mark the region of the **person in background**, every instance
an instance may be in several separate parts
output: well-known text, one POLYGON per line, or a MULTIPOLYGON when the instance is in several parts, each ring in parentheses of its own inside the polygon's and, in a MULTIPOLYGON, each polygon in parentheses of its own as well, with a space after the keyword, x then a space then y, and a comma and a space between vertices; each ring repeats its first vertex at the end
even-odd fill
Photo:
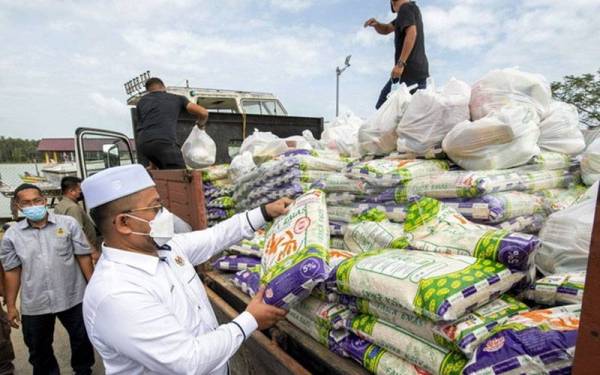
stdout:
POLYGON ((0 375, 12 375, 14 372, 14 366, 12 362, 15 358, 14 350, 10 338, 11 328, 8 321, 6 312, 4 310, 3 305, 5 305, 4 278, 4 271, 0 263, 0 301, 0 325, 0 375))
MULTIPOLYGON (((369 19, 365 22, 364 27, 373 27, 378 34, 385 35, 395 32, 395 53, 394 64, 391 74, 391 79, 386 84, 382 90, 376 106, 378 110, 387 99, 388 96, 391 91, 393 83, 404 83, 408 86, 417 85, 417 89, 422 89, 426 88, 426 81, 429 76, 429 66, 427 57, 425 51, 424 31, 421 13, 419 8, 414 1, 404 0, 391 0, 391 4, 392 12, 397 14, 396 19, 390 23, 381 23, 374 18, 369 19)), ((415 88, 412 93, 416 92, 415 88)))
POLYGON ((285 317, 286 311, 263 303, 264 289, 258 292, 244 312, 228 323, 219 325, 203 285, 194 267, 245 238, 249 238, 268 221, 286 213, 292 201, 286 198, 237 215, 207 230, 175 235, 173 216, 162 204, 154 182, 141 164, 106 169, 84 180, 82 186, 86 206, 91 208, 90 213, 104 237, 102 256, 85 294, 83 306, 85 322, 91 341, 103 359, 107 374, 228 374, 228 362, 244 342, 257 329, 266 329, 285 317))
POLYGON ((29 361, 33 366, 33 374, 59 374, 59 367, 52 348, 55 322, 57 317, 69 334, 71 349, 71 365, 76 375, 91 374, 91 368, 94 363, 94 352, 85 329, 82 312, 82 304, 86 283, 91 278, 93 270, 90 247, 80 225, 72 217, 49 213, 46 206, 47 201, 38 187, 31 184, 21 184, 15 191, 16 202, 25 219, 11 226, 4 235, 0 247, 0 261, 5 271, 5 299, 7 307, 7 318, 10 325, 17 330, 22 322, 24 340, 29 350, 29 361), (21 289, 21 317, 16 305, 17 296, 21 289))
POLYGON ((95 225, 83 208, 79 203, 84 199, 81 192, 81 179, 74 176, 66 176, 61 181, 62 200, 54 207, 54 213, 60 215, 65 215, 73 217, 80 224, 92 250, 92 258, 95 264, 99 257, 99 253, 97 250, 97 238, 95 225))
POLYGON ((138 151, 154 166, 160 169, 185 169, 186 167, 181 151, 181 145, 177 144, 176 128, 179 115, 184 110, 197 117, 196 125, 201 128, 205 125, 208 119, 208 111, 201 106, 193 103, 183 96, 167 93, 165 85, 161 79, 154 77, 146 81, 145 86, 147 94, 143 96, 137 104, 137 117, 136 136, 138 151))

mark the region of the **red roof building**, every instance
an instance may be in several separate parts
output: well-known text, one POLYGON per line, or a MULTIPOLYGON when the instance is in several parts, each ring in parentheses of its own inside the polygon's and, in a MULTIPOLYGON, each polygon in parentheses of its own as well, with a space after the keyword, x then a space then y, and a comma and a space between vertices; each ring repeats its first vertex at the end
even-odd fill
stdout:
MULTIPOLYGON (((43 138, 38 144, 37 150, 42 156, 43 154, 46 163, 59 162, 71 162, 75 160, 75 147, 74 138, 43 138)), ((84 150, 86 154, 102 154, 104 145, 113 143, 114 139, 95 138, 97 139, 84 139, 84 150)), ((120 152, 126 152, 127 150, 125 145, 122 141, 118 144, 120 152)), ((135 143, 133 139, 129 140, 131 149, 135 154, 135 143)))

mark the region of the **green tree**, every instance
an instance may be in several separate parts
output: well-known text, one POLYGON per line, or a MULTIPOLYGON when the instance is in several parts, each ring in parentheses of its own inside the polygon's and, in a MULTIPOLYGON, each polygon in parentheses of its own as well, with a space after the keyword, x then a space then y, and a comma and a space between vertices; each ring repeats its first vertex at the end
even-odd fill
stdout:
POLYGON ((600 126, 600 69, 594 74, 584 74, 580 76, 571 75, 564 77, 563 82, 552 82, 552 88, 553 96, 558 100, 572 104, 576 106, 580 115, 580 122, 590 127, 595 127, 600 126))
POLYGON ((12 138, 0 137, 0 162, 5 163, 17 163, 30 162, 38 158, 37 146, 40 141, 12 138))

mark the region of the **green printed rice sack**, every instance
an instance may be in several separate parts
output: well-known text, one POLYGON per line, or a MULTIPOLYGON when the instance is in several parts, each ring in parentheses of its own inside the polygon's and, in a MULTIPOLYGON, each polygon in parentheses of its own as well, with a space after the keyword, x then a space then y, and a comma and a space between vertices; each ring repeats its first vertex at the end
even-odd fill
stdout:
POLYGON ((404 224, 404 230, 411 247, 424 251, 473 256, 477 258, 488 259, 502 263, 511 269, 522 271, 528 270, 533 263, 535 254, 541 244, 537 237, 528 234, 512 233, 472 223, 467 220, 455 210, 434 199, 428 198, 415 199, 409 206, 407 218, 404 224))
POLYGON ((345 244, 344 239, 343 237, 337 236, 332 236, 331 235, 329 245, 330 243, 330 248, 332 248, 344 250, 348 250, 345 244))
POLYGON ((533 157, 531 161, 527 164, 518 169, 525 170, 562 170, 569 169, 573 165, 573 161, 569 155, 561 153, 548 151, 542 151, 541 153, 533 157))
POLYGON ((324 192, 313 190, 299 197, 289 208, 289 213, 275 220, 268 232, 262 259, 262 264, 264 271, 262 283, 266 284, 265 297, 266 303, 280 307, 287 307, 307 297, 315 286, 329 277, 330 269, 328 262, 329 241, 330 233, 324 192))
POLYGON ((342 263, 336 271, 337 287, 340 293, 349 294, 395 307, 407 309, 419 316, 423 316, 436 321, 453 321, 459 319, 469 311, 484 304, 509 289, 523 278, 524 274, 511 271, 501 264, 490 260, 457 255, 439 254, 414 250, 387 249, 360 254, 342 263))
POLYGON ((437 160, 413 160, 387 159, 377 159, 369 161, 352 164, 346 169, 346 175, 351 178, 363 180, 374 186, 385 187, 390 187, 400 183, 409 181, 417 177, 439 174, 448 170, 449 166, 447 161, 437 160))
POLYGON ((351 322, 349 327, 353 333, 389 351, 410 363, 420 367, 432 374, 459 375, 466 363, 465 357, 461 354, 431 343, 413 335, 406 331, 398 327, 369 315, 357 315, 351 322))
POLYGON ((470 220, 486 223, 499 223, 516 217, 532 215, 536 213, 544 212, 544 201, 541 197, 534 195, 516 191, 511 191, 485 195, 481 197, 448 200, 444 200, 444 204, 454 209, 470 220))
POLYGON ((374 250, 386 248, 405 248, 407 244, 404 234, 403 225, 392 223, 386 220, 381 222, 367 221, 348 225, 344 235, 344 242, 347 248, 352 252, 357 254, 374 250))
POLYGON ((351 319, 354 315, 348 307, 340 304, 327 302, 322 301, 314 297, 310 296, 301 303, 294 306, 291 310, 295 311, 303 316, 310 317, 315 320, 316 324, 330 330, 342 329, 346 327, 349 319, 351 319))
POLYGON ((349 178, 343 174, 339 173, 330 174, 314 183, 313 188, 317 188, 328 193, 340 193, 345 192, 355 194, 367 194, 370 190, 364 181, 349 178))
POLYGON ((547 213, 549 214, 569 208, 573 205, 586 193, 587 189, 585 186, 578 185, 568 189, 549 189, 536 192, 536 195, 541 196, 544 200, 544 207, 547 213))
POLYGON ((586 276, 586 271, 576 272, 557 274, 548 276, 536 281, 528 290, 524 292, 524 297, 539 304, 552 306, 562 304, 574 304, 581 303, 583 298, 584 288, 586 276))
POLYGON ((540 213, 541 214, 537 214, 526 216, 522 216, 508 220, 504 222, 500 223, 495 226, 496 228, 510 232, 518 232, 522 233, 535 234, 539 233, 548 217, 544 214, 540 213))

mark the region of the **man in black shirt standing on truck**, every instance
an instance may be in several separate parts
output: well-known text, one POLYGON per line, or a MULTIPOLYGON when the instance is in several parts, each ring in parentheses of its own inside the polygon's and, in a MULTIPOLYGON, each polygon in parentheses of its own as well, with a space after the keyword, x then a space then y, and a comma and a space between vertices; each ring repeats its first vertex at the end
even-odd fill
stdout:
POLYGON ((391 78, 383 88, 376 106, 377 110, 386 101, 392 87, 392 83, 402 82, 408 86, 417 85, 418 90, 426 88, 426 80, 429 75, 428 61, 425 52, 425 48, 423 26, 422 18, 420 10, 414 1, 404 0, 391 0, 391 7, 393 12, 397 14, 397 18, 390 23, 380 23, 376 19, 372 18, 365 22, 364 27, 373 27, 379 34, 386 35, 395 32, 395 64, 391 74, 391 78))
POLYGON ((147 79, 145 86, 148 93, 141 98, 137 105, 137 113, 138 121, 136 129, 136 136, 138 152, 159 169, 185 169, 186 167, 176 136, 176 130, 179 114, 184 110, 197 117, 197 126, 203 127, 208 119, 208 111, 201 106, 193 103, 183 96, 167 93, 164 83, 158 78, 147 79))

